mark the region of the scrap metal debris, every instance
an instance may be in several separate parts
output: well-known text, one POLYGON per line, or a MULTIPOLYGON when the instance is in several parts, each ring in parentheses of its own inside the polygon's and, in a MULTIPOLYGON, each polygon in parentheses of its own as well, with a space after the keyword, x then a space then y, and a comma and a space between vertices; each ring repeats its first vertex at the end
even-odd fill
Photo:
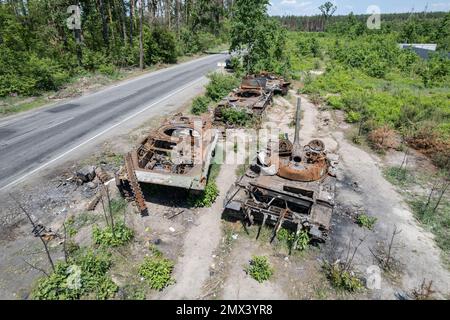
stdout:
POLYGON ((299 142, 300 108, 300 98, 298 102, 296 124, 295 139, 293 144, 281 138, 279 145, 259 153, 243 177, 229 190, 224 203, 227 214, 236 218, 245 220, 252 224, 261 222, 261 227, 266 224, 275 226, 273 239, 281 227, 292 230, 299 234, 301 230, 306 230, 313 241, 322 242, 326 240, 330 225, 334 204, 336 178, 335 177, 335 169, 338 159, 336 155, 328 155, 325 150, 325 146, 321 140, 314 140, 302 147, 299 142))
POLYGON ((143 139, 138 148, 127 155, 125 168, 116 175, 116 184, 124 197, 134 197, 141 211, 145 210, 145 200, 140 188, 139 183, 177 187, 185 189, 201 191, 205 189, 211 163, 219 137, 217 130, 212 129, 211 120, 207 117, 186 116, 179 114, 166 121, 163 125, 143 139))
POLYGON ((219 122, 227 124, 230 128, 232 124, 228 123, 225 114, 228 110, 233 109, 237 111, 247 113, 250 117, 259 118, 263 115, 267 108, 272 104, 274 94, 287 94, 290 83, 281 78, 267 73, 263 73, 258 75, 251 75, 244 78, 241 83, 240 87, 234 90, 217 105, 214 112, 214 118, 215 122, 219 122))

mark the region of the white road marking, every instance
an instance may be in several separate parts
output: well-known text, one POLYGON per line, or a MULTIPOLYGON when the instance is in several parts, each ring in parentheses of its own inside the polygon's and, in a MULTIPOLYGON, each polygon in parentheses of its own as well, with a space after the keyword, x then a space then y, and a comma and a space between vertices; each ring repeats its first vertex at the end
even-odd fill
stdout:
POLYGON ((81 147, 94 140, 111 130, 119 126, 149 109, 190 87, 204 79, 204 76, 203 76, 191 82, 179 89, 172 92, 166 96, 158 100, 150 105, 145 107, 139 111, 131 115, 119 122, 106 129, 62 154, 44 164, 37 168, 29 172, 12 182, 5 186, 0 189, 2 191, 22 181, 26 178, 39 171, 43 169, 49 165, 57 161, 81 147))

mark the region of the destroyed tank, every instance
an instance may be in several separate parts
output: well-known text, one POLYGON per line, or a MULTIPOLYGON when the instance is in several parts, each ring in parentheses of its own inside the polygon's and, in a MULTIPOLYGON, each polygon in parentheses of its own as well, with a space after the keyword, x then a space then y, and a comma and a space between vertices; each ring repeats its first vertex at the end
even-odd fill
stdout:
POLYGON ((214 112, 214 118, 216 122, 224 122, 228 125, 224 116, 225 109, 234 109, 238 111, 243 111, 251 117, 260 118, 272 103, 274 94, 287 94, 290 83, 285 81, 282 77, 278 77, 268 73, 263 73, 256 75, 250 75, 244 78, 243 79, 239 88, 234 90, 217 105, 214 112))
POLYGON ((336 179, 335 173, 338 162, 338 156, 326 152, 324 143, 319 140, 313 140, 304 146, 300 145, 299 137, 301 100, 299 98, 297 109, 296 119, 295 138, 293 143, 286 138, 280 140, 277 146, 259 153, 246 172, 227 193, 224 204, 225 216, 246 221, 251 224, 257 223, 261 224, 260 229, 265 225, 274 226, 272 240, 282 227, 292 231, 298 235, 302 230, 307 231, 312 241, 317 242, 322 242, 326 241, 330 227, 334 204, 336 179))
POLYGON ((206 186, 210 166, 219 137, 217 130, 213 129, 209 117, 186 116, 179 114, 166 121, 163 125, 143 139, 138 147, 126 156, 124 168, 116 174, 116 184, 123 196, 135 199, 141 212, 145 214, 146 208, 145 201, 139 183, 155 185, 176 187, 196 191, 203 191, 206 186))

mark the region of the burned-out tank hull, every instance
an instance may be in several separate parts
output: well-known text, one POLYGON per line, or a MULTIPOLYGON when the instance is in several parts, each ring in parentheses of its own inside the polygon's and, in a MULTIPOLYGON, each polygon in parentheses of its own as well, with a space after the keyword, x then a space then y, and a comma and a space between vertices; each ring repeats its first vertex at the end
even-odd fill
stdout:
POLYGON ((284 139, 280 140, 277 147, 259 153, 244 175, 237 181, 227 194, 224 205, 226 215, 249 222, 274 226, 274 237, 282 227, 298 233, 306 230, 313 241, 320 242, 326 241, 331 225, 331 220, 334 206, 336 182, 335 173, 338 162, 338 155, 328 154, 322 141, 314 140, 304 146, 299 145, 300 100, 299 100, 297 115, 295 139, 294 143, 284 139))
POLYGON ((134 197, 142 212, 145 208, 145 202, 139 183, 182 188, 188 190, 201 191, 205 189, 211 163, 219 137, 218 131, 212 128, 211 121, 208 117, 200 117, 176 115, 143 139, 138 147, 126 156, 124 168, 116 176, 116 185, 125 197, 134 197))
POLYGON ((261 118, 268 107, 272 104, 274 94, 287 94, 290 84, 280 77, 267 73, 262 73, 258 75, 251 75, 244 78, 241 83, 240 87, 232 92, 220 102, 215 109, 214 114, 215 122, 227 124, 223 116, 227 109, 233 109, 246 112, 251 118, 261 118))

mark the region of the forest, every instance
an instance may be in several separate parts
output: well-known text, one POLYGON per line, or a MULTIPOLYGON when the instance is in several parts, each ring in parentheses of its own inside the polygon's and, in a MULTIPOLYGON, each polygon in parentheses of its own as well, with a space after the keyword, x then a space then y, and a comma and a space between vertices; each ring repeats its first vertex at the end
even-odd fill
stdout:
POLYGON ((13 93, 21 95, 34 95, 46 90, 55 90, 74 76, 87 72, 99 72, 112 75, 117 67, 140 66, 140 37, 142 33, 144 64, 148 66, 158 63, 175 63, 179 56, 195 54, 216 46, 227 41, 228 16, 231 1, 185 0, 85 0, 79 1, 81 30, 70 30, 66 25, 71 14, 66 11, 75 2, 68 0, 1 0, 0 5, 0 97, 13 93))

